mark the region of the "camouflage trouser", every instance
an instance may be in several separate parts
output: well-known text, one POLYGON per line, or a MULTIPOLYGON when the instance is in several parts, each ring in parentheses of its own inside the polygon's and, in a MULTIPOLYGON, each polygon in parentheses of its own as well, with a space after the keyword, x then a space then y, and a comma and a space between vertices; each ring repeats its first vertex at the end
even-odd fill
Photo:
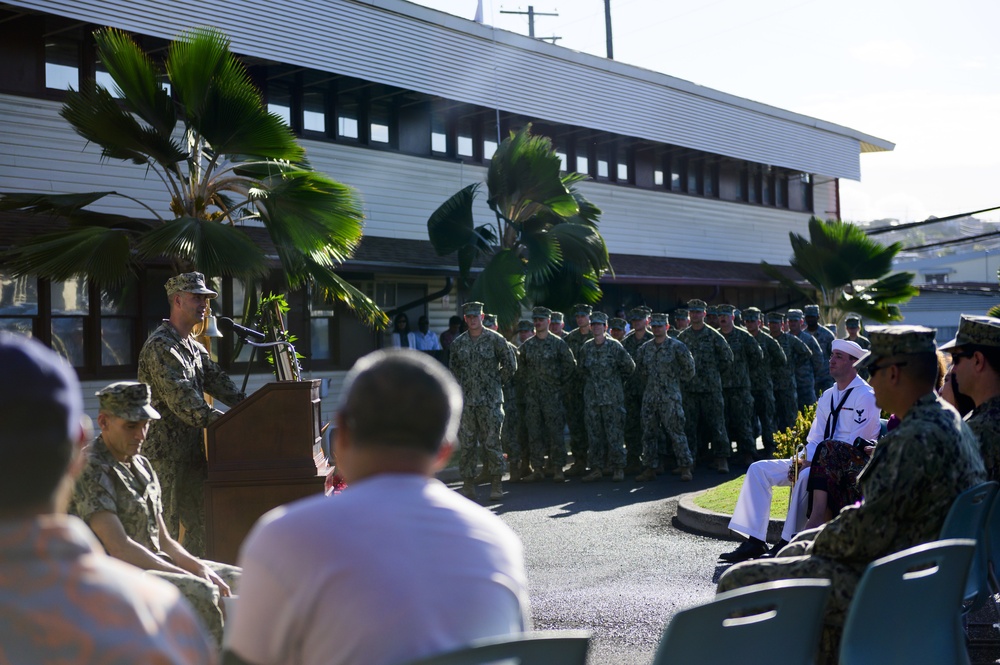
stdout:
POLYGON ((540 470, 544 463, 544 457, 548 455, 553 465, 561 468, 566 463, 566 449, 563 433, 565 422, 562 399, 558 394, 547 393, 537 394, 528 394, 525 404, 524 416, 528 431, 530 463, 535 470, 540 470))
POLYGON ((816 665, 836 665, 839 661, 839 647, 845 616, 856 586, 864 569, 864 564, 852 564, 817 556, 786 556, 783 551, 782 555, 771 559, 760 559, 736 564, 723 574, 718 585, 719 592, 740 588, 755 584, 786 579, 824 578, 832 581, 832 590, 826 609, 816 665))
POLYGON ((687 439, 693 455, 707 454, 710 443, 714 457, 728 458, 731 454, 731 443, 725 428, 725 408, 723 396, 720 392, 683 392, 683 409, 685 416, 687 439), (708 434, 703 437, 703 432, 708 434))
POLYGON ((817 397, 813 383, 797 383, 797 403, 796 412, 803 410, 805 407, 816 403, 818 398, 817 397))
POLYGON ((466 405, 463 410, 459 430, 460 455, 459 470, 463 479, 470 480, 475 477, 479 458, 482 457, 483 467, 490 475, 498 475, 504 472, 503 454, 500 439, 504 416, 503 407, 499 404, 494 405, 466 405))
POLYGON ((657 467, 659 463, 658 443, 665 437, 671 441, 678 466, 687 467, 694 465, 685 429, 685 411, 681 399, 663 400, 655 400, 647 398, 643 403, 641 417, 643 436, 643 447, 640 461, 644 467, 651 468, 657 467))
MULTIPOLYGON (((222 644, 223 627, 224 623, 220 592, 217 586, 202 578, 189 574, 178 574, 156 571, 145 571, 150 575, 168 581, 177 587, 185 598, 191 604, 218 645, 222 644)), ((237 589, 242 572, 238 567, 206 560, 201 561, 205 565, 221 577, 229 587, 233 596, 237 596, 237 589)))
POLYGON ((151 459, 151 464, 158 476, 162 492, 163 517, 168 533, 176 537, 187 551, 199 559, 205 555, 205 531, 204 486, 207 476, 207 464, 205 460, 183 461, 151 459), (180 528, 181 524, 185 528, 182 535, 180 528))
POLYGON ((581 462, 585 465, 587 460, 588 442, 588 434, 584 411, 583 386, 572 385, 565 390, 564 397, 566 419, 570 436, 570 450, 573 455, 574 463, 581 462))
POLYGON ((723 392, 725 403, 726 428, 731 440, 737 442, 737 449, 741 454, 753 453, 757 447, 753 433, 754 403, 749 388, 724 388, 723 392))
POLYGON ((635 390, 631 390, 626 385, 625 394, 625 403, 626 413, 624 429, 624 433, 628 464, 637 463, 641 456, 643 446, 641 417, 643 396, 641 392, 635 390))
POLYGON ((588 405, 585 411, 585 419, 589 444, 588 461, 591 468, 600 469, 624 469, 626 458, 624 442, 624 407, 620 405, 588 405))
POLYGON ((520 461, 522 453, 522 434, 523 430, 521 413, 512 393, 509 398, 505 392, 504 413, 503 422, 501 430, 501 439, 503 452, 507 455, 508 464, 511 468, 520 461))
POLYGON ((782 389, 774 391, 775 415, 775 421, 776 431, 782 432, 794 425, 798 411, 797 404, 796 393, 794 389, 782 389))
POLYGON ((774 447, 774 443, 773 434, 776 430, 775 423, 776 408, 773 390, 755 390, 751 391, 754 404, 755 413, 760 426, 762 442, 766 450, 773 451, 774 447))

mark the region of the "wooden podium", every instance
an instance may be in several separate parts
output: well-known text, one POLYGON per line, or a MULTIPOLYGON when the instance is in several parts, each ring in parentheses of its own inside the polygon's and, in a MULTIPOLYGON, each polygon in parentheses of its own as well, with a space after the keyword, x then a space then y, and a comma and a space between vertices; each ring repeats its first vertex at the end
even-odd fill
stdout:
POLYGON ((235 563, 242 542, 257 519, 271 509, 294 500, 321 493, 324 487, 326 465, 321 448, 319 380, 268 383, 206 428, 208 477, 205 488, 206 534, 206 552, 209 559, 227 563, 235 563))

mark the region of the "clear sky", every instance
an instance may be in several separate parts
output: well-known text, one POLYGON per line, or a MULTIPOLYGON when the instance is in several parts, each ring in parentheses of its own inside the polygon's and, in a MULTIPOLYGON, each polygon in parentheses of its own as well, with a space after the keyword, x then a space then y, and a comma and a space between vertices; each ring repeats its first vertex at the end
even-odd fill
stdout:
MULTIPOLYGON (((842 218, 855 222, 891 217, 909 222, 1000 205, 1000 54, 995 33, 1000 22, 999 0, 611 0, 615 59, 774 106, 833 122, 896 143, 895 151, 861 155, 862 182, 841 181, 842 218)), ((525 11, 531 3, 536 12, 559 13, 558 17, 536 16, 536 37, 559 36, 561 46, 602 56, 606 55, 604 0, 482 0, 485 24, 528 35, 528 16, 500 14, 500 10, 525 11)), ((471 19, 476 13, 477 0, 412 0, 419 4, 471 19)), ((982 219, 1000 222, 1000 211, 980 215, 982 219)))

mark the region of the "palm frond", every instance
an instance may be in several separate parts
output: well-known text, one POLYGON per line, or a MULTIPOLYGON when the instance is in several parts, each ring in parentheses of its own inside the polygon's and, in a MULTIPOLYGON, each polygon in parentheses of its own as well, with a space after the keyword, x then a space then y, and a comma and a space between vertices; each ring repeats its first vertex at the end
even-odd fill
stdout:
POLYGON ((474 183, 458 191, 441 204, 429 217, 427 223, 429 238, 438 256, 445 256, 461 248, 474 242, 473 233, 474 220, 472 206, 481 183, 474 183))
POLYGON ((376 303, 355 287, 343 279, 332 270, 322 265, 306 260, 305 269, 308 273, 326 300, 343 302, 367 325, 380 329, 385 329, 389 323, 389 319, 376 303))
POLYGON ((0 211, 6 211, 19 210, 33 214, 52 213, 65 215, 75 212, 107 196, 116 195, 115 191, 104 191, 100 192, 61 194, 33 193, 29 192, 21 193, 0 193, 0 211))
POLYGON ((486 181, 489 194, 489 207, 511 223, 520 224, 538 214, 540 210, 548 209, 563 217, 579 213, 578 204, 560 177, 560 160, 547 137, 530 135, 530 124, 503 141, 491 159, 486 181))
POLYGON ((761 268, 768 276, 777 281, 783 286, 802 298, 813 298, 811 294, 802 289, 798 283, 788 278, 784 273, 774 266, 765 261, 761 261, 761 268))
POLYGON ((562 263, 563 259, 562 249, 557 236, 545 230, 530 232, 526 231, 519 236, 519 241, 523 246, 526 254, 525 273, 528 279, 539 281, 543 281, 552 275, 562 263))
POLYGON ((581 274, 593 273, 599 276, 610 269, 610 258, 605 242, 598 232, 592 227, 588 225, 568 223, 553 227, 550 233, 555 237, 561 248, 564 262, 578 267, 581 274))
POLYGON ((181 217, 171 220, 144 234, 138 244, 139 255, 143 258, 165 257, 190 263, 198 270, 207 274, 231 276, 243 279, 253 279, 265 276, 268 271, 266 259, 261 249, 241 230, 216 221, 202 220, 190 217, 181 217))
POLYGON ((496 253, 476 280, 470 291, 470 299, 483 302, 489 312, 496 314, 501 327, 509 326, 518 320, 525 295, 523 266, 522 261, 512 249, 503 249, 496 253))
POLYGON ((136 264, 132 249, 132 242, 127 232, 121 230, 96 227, 82 227, 46 234, 32 238, 9 250, 2 255, 4 265, 15 275, 34 275, 56 281, 64 281, 74 277, 83 275, 96 284, 106 287, 119 287, 136 272, 136 264))
POLYGON ((116 29, 105 29, 94 32, 94 37, 99 57, 115 83, 116 90, 126 107, 148 124, 161 136, 170 137, 177 120, 174 104, 169 94, 160 84, 160 73, 152 60, 135 42, 128 34, 116 29))

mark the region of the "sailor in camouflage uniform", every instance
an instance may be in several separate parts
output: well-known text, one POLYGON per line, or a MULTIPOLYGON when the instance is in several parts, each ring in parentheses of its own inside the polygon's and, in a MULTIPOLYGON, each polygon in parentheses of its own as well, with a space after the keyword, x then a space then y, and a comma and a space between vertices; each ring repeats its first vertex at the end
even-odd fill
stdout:
POLYGON ((617 317, 613 317, 608 320, 608 334, 614 339, 619 342, 623 342, 627 333, 626 334, 627 321, 623 318, 617 317))
POLYGON ((706 303, 702 300, 692 299, 687 303, 691 322, 691 326, 681 332, 678 339, 686 345, 694 358, 696 373, 694 377, 682 382, 683 406, 686 417, 686 434, 693 454, 697 456, 705 453, 710 442, 715 460, 715 467, 721 473, 729 473, 728 458, 731 453, 731 443, 725 428, 725 410, 721 376, 730 372, 733 362, 733 352, 726 340, 719 332, 705 324, 706 303))
MULTIPOLYGON (((511 482, 518 482, 522 474, 522 463, 527 464, 526 454, 522 458, 522 451, 526 451, 526 430, 523 426, 523 420, 520 416, 520 400, 517 394, 517 372, 515 371, 513 377, 502 385, 504 413, 501 434, 502 449, 507 461, 511 482)), ((490 330, 500 333, 496 315, 484 313, 483 325, 490 330)), ((481 473, 474 481, 476 485, 493 481, 490 471, 484 466, 481 473)), ((508 340, 509 349, 516 359, 517 345, 508 340)), ((529 332, 531 329, 530 321, 522 321, 517 325, 526 324, 529 332)))
POLYGON ((674 326, 668 330, 668 335, 674 333, 672 336, 676 338, 680 333, 690 325, 689 311, 685 308, 679 308, 674 310, 674 326))
POLYGON ((565 340, 567 333, 564 328, 564 314, 559 311, 553 311, 549 323, 549 332, 565 340))
POLYGON ((555 472, 554 481, 565 482, 564 468, 566 461, 566 449, 563 433, 565 423, 562 389, 575 375, 576 367, 573 355, 564 341, 549 331, 550 309, 538 305, 532 312, 535 335, 524 342, 518 351, 518 365, 523 373, 525 404, 524 416, 528 430, 530 462, 534 470, 521 478, 522 482, 532 482, 544 479, 543 467, 544 459, 547 454, 555 472))
POLYGON ((644 470, 635 478, 639 483, 655 479, 659 462, 659 441, 665 436, 671 442, 678 466, 672 471, 680 476, 682 481, 690 481, 692 477, 693 460, 685 428, 685 418, 681 382, 691 380, 695 374, 695 360, 686 345, 666 335, 667 315, 658 313, 651 316, 653 340, 641 346, 637 353, 637 371, 639 383, 644 386, 641 416, 643 436, 643 447, 641 460, 644 470))
POLYGON ((475 484, 476 468, 481 455, 485 473, 489 474, 491 483, 490 500, 500 500, 503 494, 501 478, 505 468, 500 438, 504 415, 502 386, 513 379, 517 364, 513 347, 498 333, 484 326, 483 303, 469 302, 462 307, 467 330, 454 339, 450 347, 450 368, 462 389, 464 404, 459 431, 460 456, 459 470, 464 482, 460 494, 475 500, 475 484))
POLYGON ((828 364, 832 350, 832 345, 835 335, 828 329, 819 323, 819 305, 811 304, 803 307, 804 320, 806 325, 805 330, 814 337, 823 353, 823 363, 824 371, 816 374, 816 394, 820 395, 835 382, 829 374, 828 364))
POLYGON ((799 362, 795 365, 797 396, 799 410, 816 402, 820 393, 815 392, 819 381, 818 378, 825 370, 828 374, 828 366, 824 368, 827 362, 819 345, 815 338, 804 330, 803 314, 802 310, 789 309, 786 317, 790 334, 803 342, 810 352, 809 363, 799 362))
MULTIPOLYGON (((763 354, 763 361, 751 375, 751 394, 753 398, 755 413, 761 429, 761 438, 765 451, 770 455, 775 449, 773 434, 776 429, 776 416, 775 393, 773 378, 774 371, 786 368, 787 361, 780 344, 762 329, 762 311, 755 307, 749 307, 742 313, 747 330, 756 340, 763 354)), ((786 391, 785 399, 790 399, 792 409, 794 410, 794 397, 790 391, 786 391)))
POLYGON ((578 368, 584 379, 584 394, 585 416, 589 444, 588 457, 591 471, 582 478, 582 482, 593 482, 601 479, 604 470, 612 470, 612 481, 619 482, 623 480, 626 457, 624 442, 624 420, 625 414, 623 385, 635 368, 635 363, 622 344, 606 335, 607 314, 595 311, 590 318, 593 335, 579 350, 578 368))
POLYGON ((859 315, 850 312, 845 319, 845 330, 847 334, 846 339, 854 342, 866 350, 870 349, 870 342, 867 337, 860 335, 861 319, 859 315))
POLYGON ((162 416, 151 424, 145 446, 146 456, 154 463, 160 478, 165 522, 171 533, 180 533, 180 525, 184 527, 183 545, 194 556, 204 556, 205 518, 203 499, 207 468, 202 430, 223 414, 205 401, 204 393, 231 407, 246 397, 193 335, 192 330, 205 319, 208 299, 217 297, 217 293, 207 288, 204 276, 196 271, 169 278, 165 286, 170 306, 170 316, 147 339, 140 352, 138 362, 138 380, 150 386, 153 406, 162 416))
POLYGON ((988 480, 1000 480, 1000 319, 986 316, 966 315, 960 316, 960 325, 955 339, 943 345, 940 349, 951 354, 953 361, 952 371, 959 391, 972 399, 976 406, 966 417, 966 422, 978 439, 987 474, 988 480))
MULTIPOLYGON (((573 465, 565 472, 569 477, 584 475, 586 471, 588 446, 587 429, 584 414, 584 378, 579 368, 574 377, 564 388, 564 393, 567 423, 570 436, 570 449, 573 455, 573 465)), ((574 314, 577 327, 563 337, 578 365, 580 351, 585 342, 593 338, 590 317, 593 310, 590 305, 579 304, 574 307, 574 314)))
POLYGON ((844 618, 856 585, 866 566, 876 559, 938 538, 945 518, 956 496, 986 479, 975 436, 956 412, 934 394, 937 366, 933 329, 915 326, 874 327, 870 330, 871 354, 856 363, 869 368, 877 403, 884 412, 899 415, 901 424, 880 440, 869 463, 857 478, 864 499, 858 505, 845 508, 823 527, 802 532, 774 558, 736 564, 721 577, 718 589, 722 592, 763 582, 800 578, 827 578, 833 582, 831 597, 827 605, 818 663, 832 665, 838 662, 838 649, 844 618))
MULTIPOLYGON (((641 416, 644 382, 638 375, 634 374, 625 384, 625 405, 626 409, 625 432, 625 441, 627 454, 626 473, 631 474, 642 471, 641 457, 643 445, 641 416)), ((627 352, 635 361, 639 347, 653 339, 653 334, 649 331, 648 326, 651 309, 644 306, 638 306, 629 313, 632 329, 626 335, 622 343, 627 352)))
MULTIPOLYGON (((783 330, 784 316, 781 312, 769 312, 767 323, 771 336, 778 344, 786 359, 786 364, 779 366, 772 366, 772 383, 774 387, 775 411, 775 421, 776 431, 782 432, 794 425, 799 408, 799 400, 797 388, 797 374, 801 366, 806 366, 811 378, 811 351, 800 339, 783 330)), ((803 379, 802 384, 807 386, 814 395, 814 382, 810 379, 803 379)))
POLYGON ((223 627, 222 598, 235 592, 241 573, 238 567, 195 558, 172 537, 163 519, 160 482, 148 459, 139 454, 150 422, 161 417, 150 404, 150 390, 145 384, 133 382, 117 382, 98 391, 100 407, 97 421, 102 433, 86 448, 86 464, 75 486, 70 511, 88 523, 109 554, 174 584, 194 607, 217 643, 221 645, 223 627))
POLYGON ((746 465, 750 464, 757 459, 755 438, 753 434, 754 402, 751 393, 751 373, 758 373, 763 365, 763 356, 760 346, 750 333, 734 324, 735 307, 728 304, 717 305, 719 324, 719 331, 733 351, 733 364, 730 370, 721 376, 725 403, 726 429, 730 439, 735 441, 746 465))

